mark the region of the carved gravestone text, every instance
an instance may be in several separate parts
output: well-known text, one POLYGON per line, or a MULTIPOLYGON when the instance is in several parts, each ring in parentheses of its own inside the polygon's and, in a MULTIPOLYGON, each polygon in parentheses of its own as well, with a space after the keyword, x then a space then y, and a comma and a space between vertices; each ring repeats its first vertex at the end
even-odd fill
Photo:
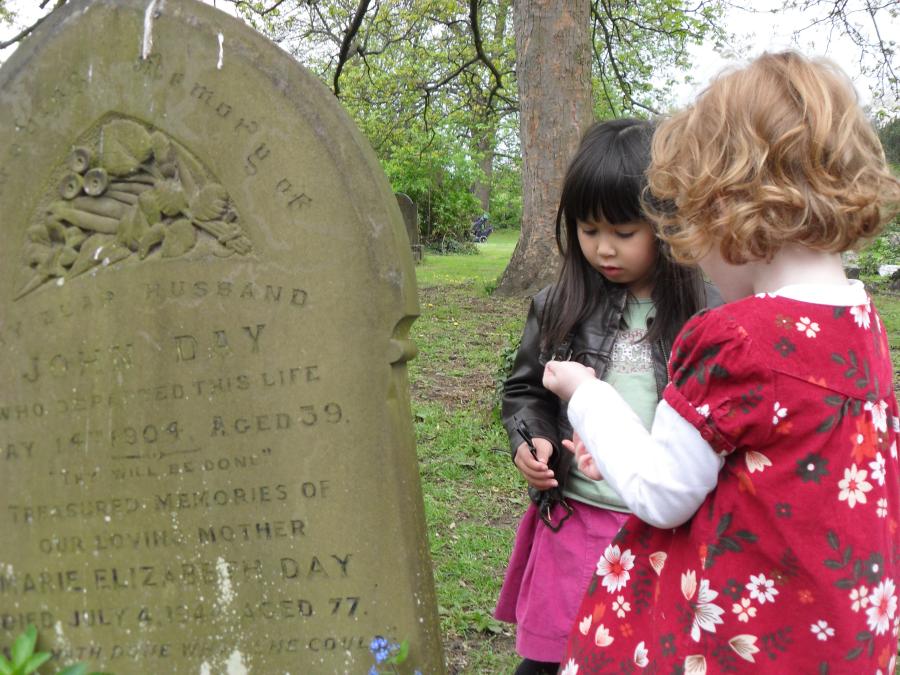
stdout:
POLYGON ((70 2, 42 25, 0 70, 0 219, 5 245, 0 253, 0 558, 0 649, 31 623, 59 666, 77 661, 120 675, 155 673, 367 673, 374 662, 368 646, 377 634, 410 644, 401 672, 442 673, 443 666, 408 397, 406 363, 416 352, 407 335, 417 311, 412 265, 397 204, 373 154, 328 90, 278 49, 234 19, 192 0, 70 2))

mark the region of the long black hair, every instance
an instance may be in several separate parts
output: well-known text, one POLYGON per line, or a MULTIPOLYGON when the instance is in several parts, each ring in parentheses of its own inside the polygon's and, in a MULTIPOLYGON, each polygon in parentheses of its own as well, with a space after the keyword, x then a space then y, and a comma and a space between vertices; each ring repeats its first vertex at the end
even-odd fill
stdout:
MULTIPOLYGON (((613 225, 648 220, 641 205, 649 162, 654 124, 643 120, 627 118, 595 123, 584 135, 566 173, 556 219, 556 242, 563 259, 559 277, 541 317, 542 351, 552 353, 576 326, 594 312, 600 303, 608 305, 611 295, 624 292, 622 286, 606 279, 590 265, 582 253, 577 236, 577 221, 588 222, 604 221, 613 225)), ((658 240, 651 295, 655 308, 655 316, 644 339, 651 343, 662 339, 670 345, 683 324, 704 305, 704 288, 699 270, 674 263, 669 257, 664 244, 658 240)))

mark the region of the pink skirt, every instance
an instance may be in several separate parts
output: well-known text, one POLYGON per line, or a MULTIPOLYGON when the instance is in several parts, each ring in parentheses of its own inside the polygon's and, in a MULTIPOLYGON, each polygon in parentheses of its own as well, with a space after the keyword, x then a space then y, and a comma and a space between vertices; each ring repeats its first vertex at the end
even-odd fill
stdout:
MULTIPOLYGON (((569 633, 575 623, 577 611, 600 557, 629 515, 569 500, 574 513, 555 534, 540 519, 536 506, 531 504, 521 520, 507 570, 494 615, 498 620, 517 624, 516 650, 524 658, 547 662, 560 662, 563 657, 569 633)), ((557 504, 552 513, 555 523, 565 512, 557 504)))

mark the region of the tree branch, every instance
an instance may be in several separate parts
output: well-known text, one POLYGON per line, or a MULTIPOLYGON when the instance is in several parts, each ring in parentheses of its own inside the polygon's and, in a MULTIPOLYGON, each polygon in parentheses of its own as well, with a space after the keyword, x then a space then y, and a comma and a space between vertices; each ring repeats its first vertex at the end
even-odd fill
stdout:
MULTIPOLYGON (((4 49, 20 41, 29 35, 55 11, 65 4, 68 0, 57 0, 56 5, 46 14, 38 19, 31 25, 23 29, 20 33, 6 41, 0 41, 0 50, 4 49)), ((42 10, 50 0, 43 0, 39 6, 42 10)))
POLYGON ((344 66, 351 55, 350 48, 361 26, 369 5, 369 0, 360 0, 360 1, 350 25, 345 33, 338 57, 338 61, 333 79, 333 90, 336 97, 340 97, 339 79, 344 66))

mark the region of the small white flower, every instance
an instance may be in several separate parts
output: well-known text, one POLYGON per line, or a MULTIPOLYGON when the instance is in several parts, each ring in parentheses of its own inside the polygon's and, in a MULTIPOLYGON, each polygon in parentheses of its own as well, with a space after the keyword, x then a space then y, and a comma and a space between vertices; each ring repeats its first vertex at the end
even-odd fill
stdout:
POLYGON ((560 675, 577 675, 579 667, 575 662, 573 658, 570 658, 561 672, 560 675))
POLYGON ((882 518, 886 518, 888 511, 888 503, 887 498, 879 498, 877 505, 877 515, 882 518))
POLYGON ((620 595, 613 603, 612 608, 616 613, 619 618, 624 618, 627 612, 631 611, 630 603, 625 601, 624 597, 620 595))
POLYGON ((892 579, 887 578, 874 588, 870 596, 870 605, 866 612, 869 629, 877 635, 881 635, 887 632, 896 613, 898 601, 895 591, 895 585, 892 579))
POLYGON ((609 593, 617 592, 626 586, 630 576, 629 570, 633 569, 635 557, 628 548, 621 552, 618 545, 610 545, 605 550, 597 565, 597 574, 603 577, 602 583, 609 593))
POLYGON ((897 446, 896 440, 893 440, 891 445, 890 448, 890 453, 893 459, 898 459, 898 455, 897 446))
POLYGON ((850 312, 854 319, 857 326, 866 329, 870 328, 871 308, 870 300, 867 298, 866 303, 863 305, 854 306, 850 308, 850 312))
POLYGON ((649 664, 648 655, 648 651, 645 646, 645 642, 643 640, 636 646, 633 658, 635 664, 640 668, 644 668, 649 664))
POLYGON ((587 615, 580 621, 579 626, 579 630, 583 636, 587 636, 591 626, 592 620, 592 615, 587 615))
POLYGON ((854 612, 858 612, 862 609, 866 608, 869 602, 868 593, 868 589, 865 585, 858 588, 854 588, 851 592, 849 596, 851 600, 851 608, 854 612))
POLYGON ((882 400, 877 403, 867 402, 863 408, 871 412, 873 424, 879 432, 884 433, 887 429, 887 414, 886 412, 888 405, 886 401, 882 400))
POLYGON ((761 472, 767 467, 772 466, 772 463, 767 456, 757 451, 749 450, 745 454, 745 462, 750 473, 761 472))
POLYGON ((657 574, 659 576, 664 566, 667 556, 666 552, 662 551, 658 551, 650 554, 648 557, 652 568, 657 574))
POLYGON ((758 609, 752 605, 750 598, 742 597, 739 603, 734 603, 732 611, 736 614, 739 621, 747 623, 750 619, 755 617, 758 609))
POLYGON ((811 632, 815 635, 818 640, 823 641, 827 641, 829 638, 834 636, 835 632, 833 628, 829 626, 827 622, 823 620, 818 620, 816 623, 811 625, 810 628, 811 632))
POLYGON ((718 592, 709 588, 709 580, 703 578, 699 584, 696 603, 694 607, 694 613, 691 632, 691 637, 696 642, 700 642, 701 630, 716 633, 716 625, 724 623, 721 617, 725 610, 712 602, 718 596, 718 592))
POLYGON ((705 418, 708 418, 710 413, 710 407, 708 403, 695 408, 697 412, 705 418))
POLYGON ((884 486, 885 482, 885 471, 886 461, 880 452, 877 452, 875 460, 869 463, 869 466, 871 470, 871 476, 872 480, 877 481, 880 486, 884 486))
POLYGON ((728 641, 731 648, 742 658, 752 663, 755 663, 754 655, 760 651, 756 644, 757 640, 757 636, 745 634, 735 636, 728 641))
POLYGON ((805 334, 807 338, 815 338, 820 329, 820 328, 817 322, 813 322, 807 317, 801 317, 799 321, 795 325, 798 331, 805 334))
POLYGON ((872 490, 873 486, 866 480, 868 472, 863 470, 858 470, 855 463, 849 468, 845 469, 844 478, 838 482, 838 486, 841 490, 838 497, 840 501, 847 501, 849 507, 854 508, 858 502, 862 504, 867 502, 866 493, 872 490))
POLYGON ((601 647, 609 646, 614 640, 614 638, 610 636, 608 629, 602 624, 598 626, 598 627, 595 633, 594 641, 596 646, 601 647))
POLYGON ((784 407, 781 407, 779 402, 775 402, 773 408, 773 425, 777 425, 781 420, 785 418, 788 412, 788 409, 784 407))
POLYGON ((750 598, 755 599, 761 605, 767 602, 775 602, 774 596, 779 594, 778 589, 774 588, 774 580, 767 579, 762 573, 757 576, 750 574, 750 582, 746 584, 745 588, 750 592, 750 598))

